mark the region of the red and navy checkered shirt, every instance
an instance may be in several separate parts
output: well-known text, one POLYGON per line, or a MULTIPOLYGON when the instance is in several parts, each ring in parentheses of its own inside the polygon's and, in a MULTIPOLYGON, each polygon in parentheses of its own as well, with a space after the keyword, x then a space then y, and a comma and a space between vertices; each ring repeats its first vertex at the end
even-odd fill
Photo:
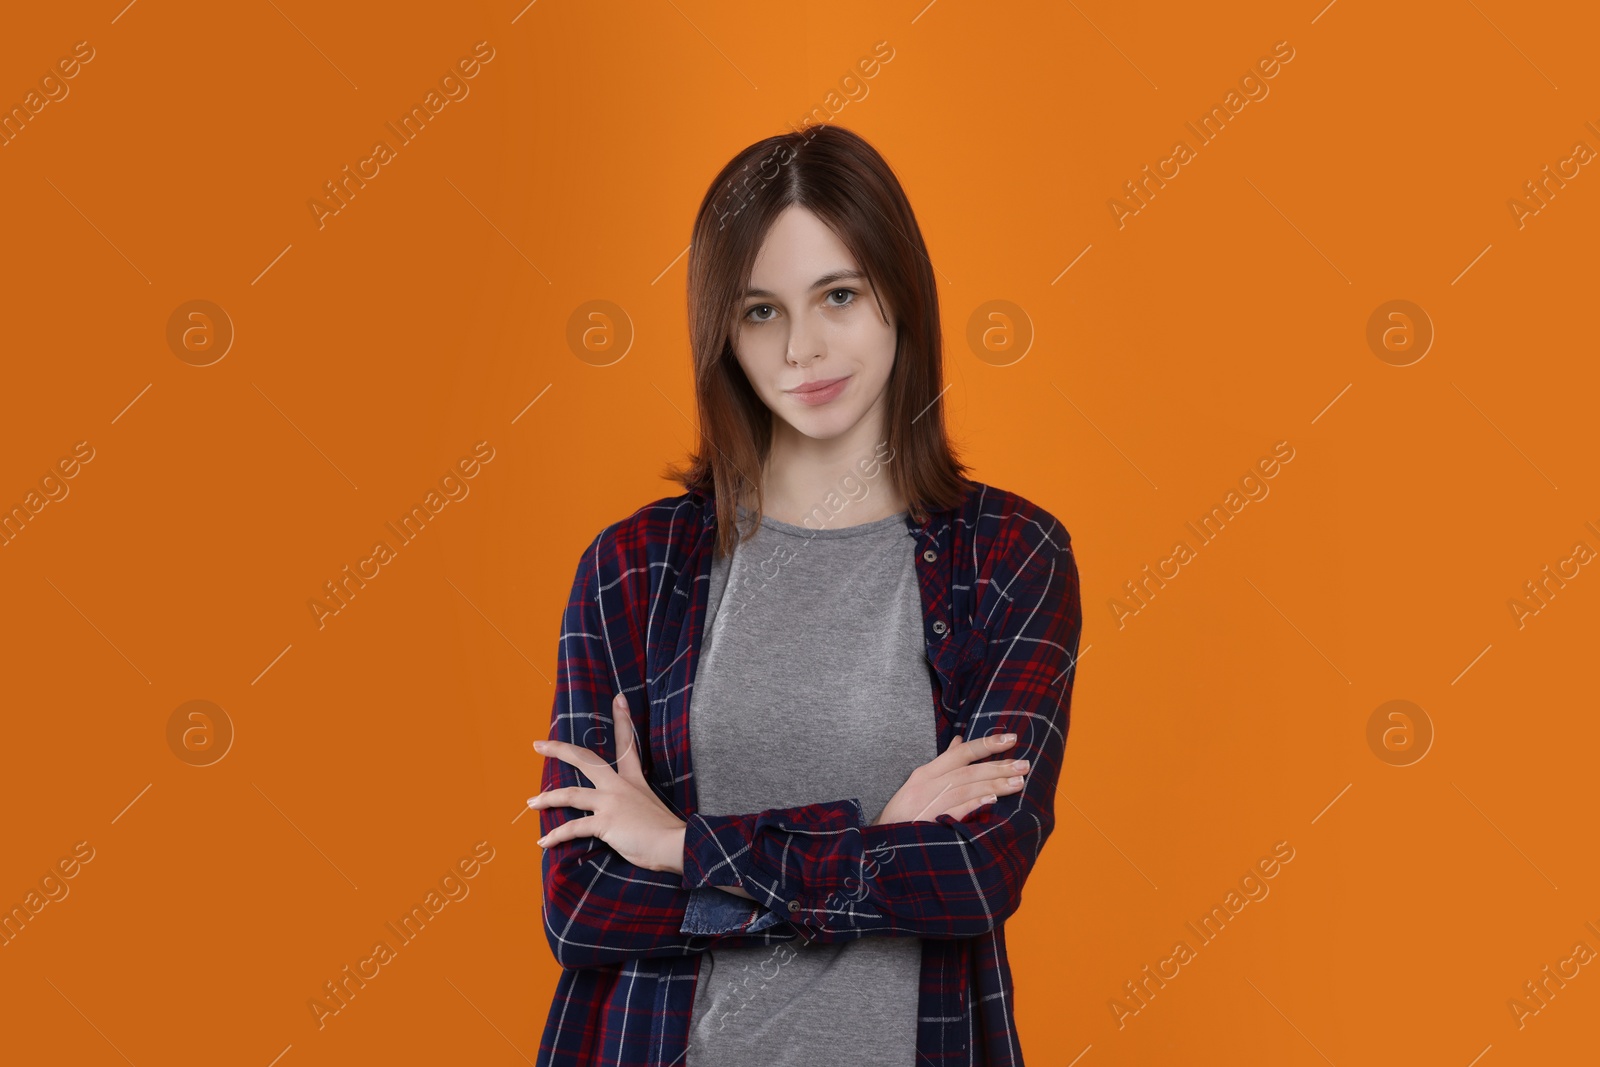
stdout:
MULTIPOLYGON (((1023 884, 1054 827, 1053 799, 1062 764, 1081 628, 1078 574, 1068 532, 1053 515, 1015 494, 970 481, 966 502, 907 525, 919 579, 939 753, 960 737, 1012 731, 1019 740, 999 757, 1032 762, 1022 788, 957 820, 945 813, 930 821, 868 825, 855 797, 740 815, 704 816, 697 809, 688 715, 708 596, 716 521, 714 500, 696 491, 658 500, 600 531, 582 554, 563 619, 550 738, 583 746, 616 764, 611 702, 619 691, 627 696, 644 773, 659 797, 687 823, 682 875, 633 866, 596 836, 558 842, 542 854, 544 920, 549 944, 562 969, 539 1048, 538 1067, 671 1067, 684 1059, 700 962, 706 949, 804 940, 828 944, 874 935, 924 938, 916 1029, 919 1065, 1023 1065, 1004 926, 1021 905, 1023 884), (714 887, 741 886, 754 901, 714 887)), ((550 757, 543 763, 541 790, 594 785, 570 764, 550 757)), ((586 812, 569 806, 540 809, 541 835, 586 812)))

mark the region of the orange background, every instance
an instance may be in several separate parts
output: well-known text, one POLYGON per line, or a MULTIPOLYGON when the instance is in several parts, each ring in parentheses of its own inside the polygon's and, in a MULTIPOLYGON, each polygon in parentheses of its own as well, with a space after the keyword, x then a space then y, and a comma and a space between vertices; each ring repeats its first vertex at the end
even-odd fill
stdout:
POLYGON ((0 955, 8 1061, 81 1063, 518 1063, 534 1059, 557 972, 541 927, 536 819, 518 816, 537 787, 561 612, 580 550, 601 527, 676 489, 657 474, 693 440, 682 256, 696 207, 716 169, 744 145, 798 122, 885 40, 894 56, 835 117, 881 149, 909 191, 937 268, 946 323, 949 419, 978 479, 1022 493, 1067 523, 1080 567, 1086 627, 1055 829, 1009 928, 1025 1052, 1037 1064, 1556 1064, 1593 1060, 1600 978, 1591 962, 1521 1028, 1506 1003, 1582 942, 1600 951, 1593 663, 1600 581, 1589 564, 1521 628, 1507 602, 1596 533, 1594 257, 1600 181, 1588 165, 1521 228, 1506 203, 1580 141, 1600 150, 1593 11, 1505 3, 1136 5, 606 3, 217 6, 116 1, 11 12, 0 40, 0 102, 16 103, 81 39, 95 56, 0 154, 8 218, 0 503, 19 503, 79 440, 95 455, 0 553, 6 618, 3 904, 18 903, 81 840, 95 855, 0 955), (307 1004, 481 840, 494 852, 458 900, 320 1030, 307 1004), (307 605, 480 440, 495 450, 459 499, 321 629, 307 605), (307 205, 480 40, 495 50, 469 87, 321 228, 307 205), (1108 605, 1281 440, 1296 450, 1269 488, 1121 628, 1108 605), (1281 840, 1296 851, 1269 887, 1121 1028, 1108 1005, 1281 840), (1108 204, 1282 40, 1295 51, 1254 101, 1119 230, 1108 204), (1420 362, 1394 367, 1367 345, 1368 317, 1392 298, 1422 307, 1438 335, 1420 362), (166 339, 174 309, 197 298, 220 306, 237 335, 221 360, 194 367, 166 339), (1395 767, 1368 743, 1368 720, 1391 699, 1416 703, 1436 736, 1420 762, 1395 767), (216 703, 236 734, 219 762, 190 766, 168 725, 189 700, 216 703), (1015 303, 1035 336, 1020 361, 968 345, 971 316, 991 299, 1015 303), (569 346, 569 318, 590 299, 614 302, 620 360, 569 346))

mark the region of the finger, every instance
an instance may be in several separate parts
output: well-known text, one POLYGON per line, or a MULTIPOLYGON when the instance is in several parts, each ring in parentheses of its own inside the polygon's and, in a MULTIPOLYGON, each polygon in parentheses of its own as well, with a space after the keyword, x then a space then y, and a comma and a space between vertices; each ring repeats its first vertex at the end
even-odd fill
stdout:
POLYGON ((613 702, 613 718, 616 723, 615 732, 618 744, 617 770, 623 777, 636 782, 643 782, 642 765, 630 707, 624 694, 618 693, 613 702))
POLYGON ((591 788, 573 786, 554 789, 530 797, 527 802, 528 808, 539 809, 562 807, 571 807, 591 811, 598 810, 594 801, 599 791, 591 788))
POLYGON ((1005 779, 1015 775, 1026 774, 1031 766, 1030 760, 1022 759, 1004 759, 987 761, 970 765, 952 773, 953 777, 964 784, 972 782, 1005 779))
POLYGON ((605 760, 589 749, 567 742, 549 739, 534 742, 533 746, 536 751, 548 758, 554 758, 580 769, 593 781, 615 772, 605 760))
POLYGON ((536 842, 543 848, 548 848, 560 842, 575 838, 596 836, 599 832, 595 816, 587 816, 564 822, 536 842))
POLYGON ((1002 752, 1012 747, 1017 742, 1017 734, 1009 732, 994 731, 981 737, 972 739, 964 747, 972 760, 977 760, 996 753, 1002 752))
MULTIPOLYGON (((951 790, 945 796, 946 812, 959 821, 977 809, 997 802, 1001 797, 1015 794, 1022 789, 1023 782, 1013 783, 1008 779, 985 779, 951 790)), ((929 818, 938 818, 936 814, 929 818)))
POLYGON ((968 739, 958 735, 942 754, 925 766, 934 768, 935 773, 945 773, 1005 750, 1016 743, 1016 734, 996 732, 968 739))
POLYGON ((1003 796, 1020 792, 1026 784, 1028 774, 1024 772, 1003 774, 999 777, 989 777, 970 787, 973 790, 986 790, 1003 796))
POLYGON ((967 802, 952 809, 947 813, 958 821, 964 820, 966 816, 979 809, 995 803, 998 799, 997 795, 992 793, 967 802))
POLYGON ((920 770, 925 768, 931 774, 944 774, 956 769, 966 762, 962 757, 962 753, 965 743, 962 735, 956 734, 944 751, 923 766, 920 770))

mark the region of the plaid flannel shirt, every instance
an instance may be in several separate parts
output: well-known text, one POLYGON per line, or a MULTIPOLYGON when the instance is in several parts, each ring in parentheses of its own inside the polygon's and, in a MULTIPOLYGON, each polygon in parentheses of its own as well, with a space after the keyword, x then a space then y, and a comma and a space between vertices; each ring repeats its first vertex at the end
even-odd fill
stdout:
MULTIPOLYGON (((682 875, 634 866, 595 836, 556 843, 542 854, 543 910, 548 943, 562 968, 538 1053, 537 1067, 670 1067, 684 1058, 700 961, 706 949, 806 941, 832 944, 872 935, 924 938, 916 1033, 919 1066, 1023 1065, 1004 923, 1020 907, 1023 884, 1054 827, 1053 798, 1062 765, 1081 628, 1078 576, 1068 532, 1051 514, 1017 495, 972 481, 964 504, 907 524, 921 590, 939 752, 955 737, 1014 731, 1019 739, 1001 758, 1031 760, 1023 788, 965 816, 867 826, 855 797, 741 815, 698 814, 687 715, 707 603, 716 521, 714 501, 697 491, 657 500, 601 531, 581 554, 562 624, 550 737, 590 749, 614 765, 617 757, 611 701, 626 693, 645 774, 658 796, 687 824, 682 875), (737 884, 753 901, 715 887, 737 884)), ((542 767, 541 790, 594 785, 570 764, 548 757, 542 767)), ((557 806, 539 810, 541 836, 584 810, 557 806)))

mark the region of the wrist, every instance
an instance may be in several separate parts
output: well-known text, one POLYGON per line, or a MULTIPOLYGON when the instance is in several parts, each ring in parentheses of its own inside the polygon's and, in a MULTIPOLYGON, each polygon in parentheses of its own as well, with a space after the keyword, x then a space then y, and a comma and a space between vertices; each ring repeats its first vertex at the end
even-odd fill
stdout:
POLYGON ((684 853, 686 837, 686 824, 681 824, 679 828, 667 832, 664 837, 664 864, 661 869, 667 872, 682 875, 684 871, 684 853))

